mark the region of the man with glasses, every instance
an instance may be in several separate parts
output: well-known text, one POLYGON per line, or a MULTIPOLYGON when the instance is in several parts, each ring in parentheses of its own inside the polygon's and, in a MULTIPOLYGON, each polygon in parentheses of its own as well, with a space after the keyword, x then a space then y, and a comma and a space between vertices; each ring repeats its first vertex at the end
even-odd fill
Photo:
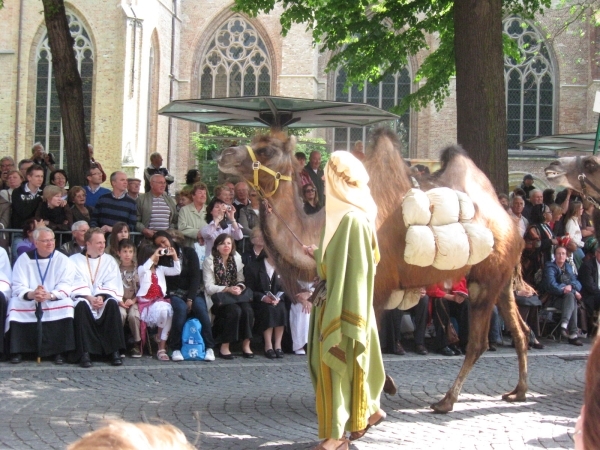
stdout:
POLYGON ((81 220, 74 223, 71 228, 72 232, 73 239, 70 241, 63 244, 59 249, 59 251, 67 256, 70 256, 74 254, 81 253, 85 246, 85 241, 84 236, 87 231, 90 227, 86 221, 81 220))
POLYGON ((236 220, 239 220, 239 215, 241 209, 249 204, 249 189, 248 184, 244 181, 242 181, 237 183, 234 187, 234 196, 233 205, 236 209, 235 216, 236 220))
POLYGON ((68 257, 55 250, 55 239, 53 231, 46 227, 34 229, 33 235, 35 249, 24 253, 18 258, 13 269, 12 282, 12 297, 9 303, 6 333, 10 336, 11 363, 16 364, 21 362, 23 353, 37 354, 41 357, 55 355, 54 362, 59 365, 64 363, 64 354, 75 349, 75 344, 73 324, 74 310, 73 302, 70 297, 72 287, 74 283, 74 269, 68 257), (41 351, 38 350, 38 320, 35 314, 37 304, 40 304, 43 311, 42 322, 42 344, 41 351))
POLYGON ((9 188, 8 183, 8 175, 9 171, 15 169, 15 163, 13 158, 9 156, 6 156, 0 159, 0 178, 1 182, 0 189, 5 189, 9 188))
POLYGON ((146 238, 151 239, 155 232, 159 230, 166 230, 170 228, 177 228, 178 216, 175 202, 165 191, 167 184, 165 177, 159 174, 150 176, 150 191, 140 196, 137 202, 137 220, 136 229, 143 234, 146 238))
POLYGON ((102 180, 102 171, 96 167, 91 167, 88 171, 86 176, 88 183, 84 188, 86 192, 86 198, 85 207, 95 207, 100 197, 106 194, 110 193, 110 190, 101 186, 102 180))

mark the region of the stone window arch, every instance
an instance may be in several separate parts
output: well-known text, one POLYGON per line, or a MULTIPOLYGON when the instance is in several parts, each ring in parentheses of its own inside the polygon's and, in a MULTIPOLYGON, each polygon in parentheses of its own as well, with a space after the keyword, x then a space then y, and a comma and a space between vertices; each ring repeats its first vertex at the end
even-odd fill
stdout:
POLYGON ((272 70, 271 59, 265 43, 257 31, 248 20, 239 15, 233 15, 214 34, 201 60, 200 69, 200 98, 235 97, 265 95, 270 95, 271 91, 272 70))
POLYGON ((555 71, 548 47, 540 33, 530 23, 516 16, 510 16, 503 21, 503 32, 517 42, 522 56, 522 61, 517 61, 508 55, 504 57, 505 70, 505 85, 507 112, 507 142, 509 150, 519 150, 518 143, 530 138, 537 136, 554 134, 554 89, 555 71))
MULTIPOLYGON (((399 105, 404 97, 411 93, 412 84, 409 69, 406 67, 394 74, 387 74, 378 84, 373 84, 365 80, 362 86, 352 85, 345 93, 344 89, 347 77, 346 72, 342 67, 335 72, 335 100, 348 102, 365 103, 386 110, 399 105)), ((351 127, 347 128, 334 128, 334 150, 352 150, 356 141, 366 142, 367 137, 370 127, 351 127)), ((398 133, 404 145, 404 150, 408 149, 410 125, 410 109, 402 115, 400 120, 394 122, 392 126, 398 133)))
MULTIPOLYGON (((67 169, 68 164, 64 150, 60 107, 54 79, 52 61, 47 32, 44 33, 36 51, 36 71, 35 132, 35 142, 42 142, 47 152, 52 152, 59 167, 67 169)), ((85 133, 89 140, 91 129, 92 93, 94 62, 94 50, 90 37, 81 20, 73 12, 67 11, 66 13, 71 34, 74 40, 74 50, 80 75, 82 79, 85 122, 85 133)))

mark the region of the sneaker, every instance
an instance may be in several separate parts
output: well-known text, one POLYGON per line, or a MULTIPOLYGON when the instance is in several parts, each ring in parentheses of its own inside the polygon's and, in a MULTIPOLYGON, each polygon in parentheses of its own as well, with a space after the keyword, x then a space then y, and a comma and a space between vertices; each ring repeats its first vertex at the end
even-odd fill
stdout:
POLYGON ((171 357, 172 361, 183 361, 184 359, 182 354, 180 350, 174 350, 171 357))
POLYGON ((206 349, 204 361, 214 361, 215 359, 215 357, 213 349, 209 348, 207 349, 206 349))
POLYGON ((305 355, 306 353, 304 349, 299 349, 301 350, 296 350, 293 352, 297 355, 305 355))
POLYGON ((142 356, 142 355, 139 348, 137 347, 133 347, 130 352, 130 357, 135 358, 141 358, 142 356))

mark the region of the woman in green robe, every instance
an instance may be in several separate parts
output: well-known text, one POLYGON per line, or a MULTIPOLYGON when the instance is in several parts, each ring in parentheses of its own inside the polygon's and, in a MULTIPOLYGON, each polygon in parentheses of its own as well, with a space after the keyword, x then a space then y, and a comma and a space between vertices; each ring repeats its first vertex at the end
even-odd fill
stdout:
POLYGON ((332 154, 325 171, 326 203, 326 224, 319 248, 315 246, 306 247, 305 251, 316 259, 319 277, 327 282, 326 299, 312 309, 308 344, 309 368, 316 395, 316 406, 319 428, 319 438, 324 439, 314 450, 345 449, 349 447, 344 432, 349 431, 351 440, 361 438, 369 427, 380 423, 387 415, 380 408, 379 398, 385 381, 385 376, 373 306, 373 289, 375 270, 379 255, 374 225, 378 211, 367 185, 369 178, 361 162, 348 152, 339 151, 332 154))

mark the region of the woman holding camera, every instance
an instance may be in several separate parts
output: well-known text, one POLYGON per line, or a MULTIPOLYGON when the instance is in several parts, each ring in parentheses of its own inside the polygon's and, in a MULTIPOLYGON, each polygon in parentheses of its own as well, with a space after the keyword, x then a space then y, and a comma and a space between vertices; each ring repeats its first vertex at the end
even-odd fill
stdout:
POLYGON ((148 244, 140 248, 139 261, 144 263, 138 267, 140 286, 137 294, 138 300, 138 307, 142 324, 141 336, 143 349, 144 334, 145 325, 158 327, 157 339, 158 343, 157 359, 161 361, 168 361, 169 357, 166 352, 166 343, 172 323, 173 310, 169 301, 165 297, 167 289, 165 276, 178 275, 181 271, 181 266, 177 253, 173 247, 156 249, 148 244), (173 268, 158 264, 160 256, 170 256, 173 260, 173 268))
POLYGON ((204 226, 200 232, 205 241, 205 254, 210 255, 216 237, 224 233, 229 234, 235 240, 240 240, 243 238, 242 227, 237 222, 235 218, 235 209, 221 200, 215 197, 209 204, 207 208, 206 221, 208 225, 204 226))
POLYGON ((219 356, 224 359, 234 359, 229 348, 230 343, 242 340, 242 350, 245 358, 254 358, 250 345, 254 315, 250 302, 252 298, 252 293, 244 284, 243 264, 240 256, 235 250, 235 242, 229 234, 221 233, 215 240, 210 255, 205 258, 203 265, 203 273, 205 293, 212 303, 212 311, 215 316, 213 331, 215 342, 220 343, 219 356))

